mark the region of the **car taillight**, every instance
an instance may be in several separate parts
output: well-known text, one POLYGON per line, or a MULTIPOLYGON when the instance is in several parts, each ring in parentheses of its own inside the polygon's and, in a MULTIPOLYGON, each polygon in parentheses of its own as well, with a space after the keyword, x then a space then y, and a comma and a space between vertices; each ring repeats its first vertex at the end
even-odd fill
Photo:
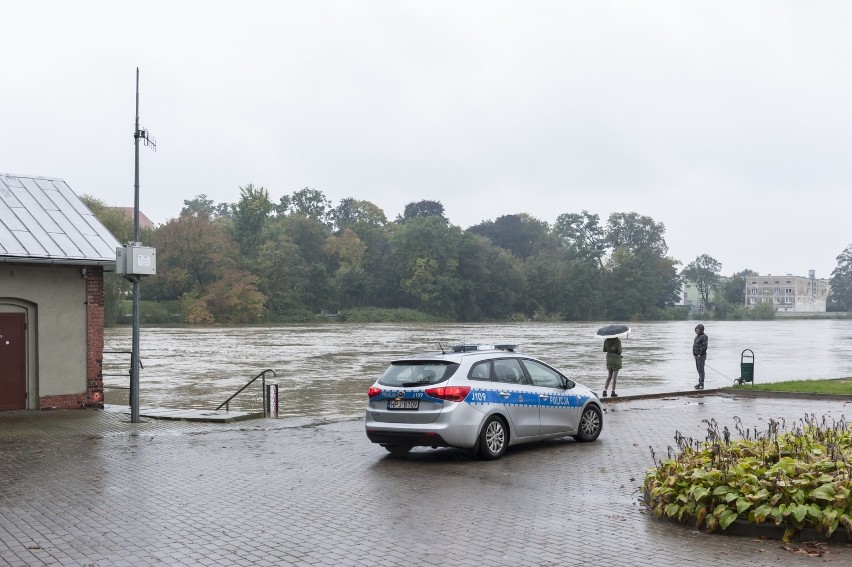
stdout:
POLYGON ((453 386, 449 387, 443 387, 427 389, 425 392, 427 396, 444 400, 458 402, 463 401, 471 390, 470 386, 453 386))
POLYGON ((380 395, 382 391, 380 388, 374 387, 370 387, 368 391, 368 397, 371 399, 380 395))

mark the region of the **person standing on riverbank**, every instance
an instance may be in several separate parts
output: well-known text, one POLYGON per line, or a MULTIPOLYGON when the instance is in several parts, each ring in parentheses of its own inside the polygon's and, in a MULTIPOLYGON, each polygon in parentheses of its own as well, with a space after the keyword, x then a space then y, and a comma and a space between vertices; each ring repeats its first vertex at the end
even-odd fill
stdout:
POLYGON ((703 390, 705 377, 705 365, 708 346, 708 337, 704 332, 704 324, 698 324, 695 328, 696 335, 693 344, 693 355, 695 359, 699 379, 698 383, 693 387, 697 390, 703 390))
POLYGON ((604 339, 603 351, 606 352, 606 366, 608 371, 608 375, 603 392, 602 397, 607 397, 607 390, 612 381, 611 397, 619 397, 615 390, 618 372, 622 367, 622 348, 620 339, 616 337, 604 339))

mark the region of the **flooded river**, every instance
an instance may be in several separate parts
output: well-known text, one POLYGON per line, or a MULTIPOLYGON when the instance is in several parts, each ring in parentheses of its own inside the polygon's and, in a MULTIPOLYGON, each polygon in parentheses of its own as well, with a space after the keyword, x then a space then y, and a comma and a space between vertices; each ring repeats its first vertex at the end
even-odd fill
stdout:
MULTIPOLYGON (((143 327, 140 336, 140 351, 143 368, 140 374, 140 402, 142 406, 213 409, 261 371, 272 368, 276 375, 267 374, 270 382, 278 383, 281 417, 316 416, 333 418, 358 416, 363 413, 367 389, 392 359, 412 353, 437 350, 440 345, 467 343, 517 343, 519 351, 542 359, 599 392, 606 376, 602 341, 593 337, 600 324, 582 323, 437 324, 328 324, 323 325, 207 328, 191 327, 143 327)), ((739 377, 742 351, 750 348, 754 353, 755 382, 852 376, 852 320, 778 320, 774 321, 708 322, 709 347, 706 374, 706 388, 726 386, 739 377)), ((634 323, 630 337, 623 341, 624 367, 619 376, 618 390, 622 395, 690 389, 698 381, 691 350, 696 321, 634 323)), ((129 354, 106 354, 103 373, 121 376, 105 376, 105 386, 128 387, 129 354)), ((105 351, 129 351, 132 345, 130 327, 106 328, 105 351)), ((232 402, 232 409, 263 409, 259 380, 232 402)), ((106 403, 127 404, 127 390, 106 389, 106 403)))

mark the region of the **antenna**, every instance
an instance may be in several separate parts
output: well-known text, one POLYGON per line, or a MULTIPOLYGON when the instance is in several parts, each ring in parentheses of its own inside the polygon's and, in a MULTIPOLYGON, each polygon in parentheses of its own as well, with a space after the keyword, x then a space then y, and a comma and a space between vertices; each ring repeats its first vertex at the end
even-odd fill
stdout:
MULTIPOLYGON (((139 344, 140 294, 140 275, 131 275, 133 301, 132 324, 132 342, 129 399, 131 410, 131 423, 140 423, 139 395, 140 386, 139 381, 139 372, 141 365, 139 354, 140 348, 139 344)), ((136 110, 134 136, 135 156, 134 205, 134 242, 129 246, 141 247, 139 224, 140 211, 139 202, 139 141, 143 141, 144 145, 150 146, 156 151, 156 142, 149 134, 147 130, 141 129, 139 125, 139 67, 136 71, 136 110)))

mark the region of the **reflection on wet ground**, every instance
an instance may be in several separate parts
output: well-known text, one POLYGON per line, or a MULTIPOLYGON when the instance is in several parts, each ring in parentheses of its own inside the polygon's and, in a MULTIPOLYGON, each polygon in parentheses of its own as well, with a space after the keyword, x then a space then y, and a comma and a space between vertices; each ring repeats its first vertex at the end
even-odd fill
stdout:
MULTIPOLYGON (((280 416, 354 417, 363 414, 367 388, 394 358, 460 343, 518 343, 522 352, 542 359, 597 391, 606 379, 601 341, 593 336, 601 323, 420 324, 335 324, 263 327, 187 328, 141 328, 140 349, 143 368, 140 374, 140 403, 145 406, 213 409, 265 368, 274 370, 268 381, 279 384, 280 416)), ((755 382, 852 376, 852 320, 778 320, 758 322, 706 322, 710 342, 706 382, 708 389, 730 385, 740 374, 741 353, 745 348, 754 351, 755 382)), ((618 389, 623 395, 687 390, 695 383, 696 373, 691 352, 695 321, 632 323, 633 333, 623 341, 624 367, 619 376, 618 389)), ((128 386, 129 355, 105 355, 104 374, 125 374, 105 377, 107 386, 128 386)), ((128 327, 106 329, 104 350, 130 350, 132 330, 128 327)), ((232 409, 259 410, 263 407, 259 381, 233 401, 232 409)), ((106 403, 127 404, 127 390, 107 389, 106 403)))

